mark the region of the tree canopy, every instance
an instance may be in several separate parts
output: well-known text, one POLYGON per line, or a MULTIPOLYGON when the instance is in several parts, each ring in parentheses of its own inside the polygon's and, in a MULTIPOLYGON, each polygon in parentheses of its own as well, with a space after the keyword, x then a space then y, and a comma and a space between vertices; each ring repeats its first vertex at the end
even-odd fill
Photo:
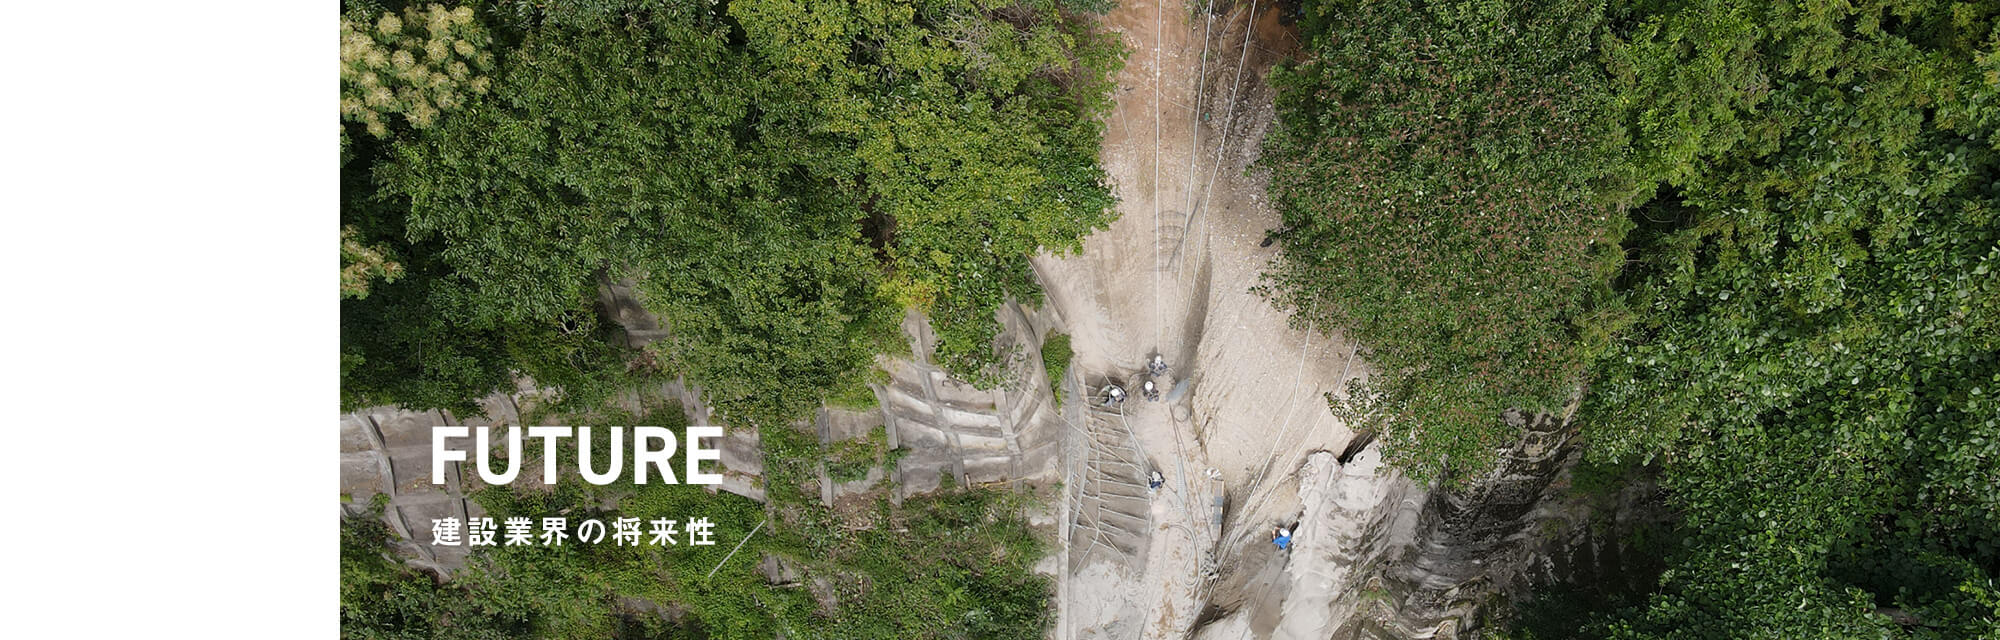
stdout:
POLYGON ((529 3, 390 9, 356 2, 343 15, 343 217, 356 258, 342 260, 369 294, 343 299, 343 398, 349 405, 379 402, 456 408, 523 375, 583 403, 636 376, 684 374, 729 418, 777 423, 804 415, 828 395, 861 383, 876 354, 901 348, 895 324, 906 307, 928 313, 940 337, 937 359, 968 380, 996 383, 1006 355, 994 352, 995 311, 1008 296, 1033 302, 1040 294, 1026 264, 1036 250, 1074 251, 1088 232, 1109 223, 1113 201, 1096 158, 1102 112, 1121 49, 1086 18, 1041 1, 808 3, 738 0, 725 4, 673 1, 588 3, 545 9, 529 3), (647 354, 623 348, 598 303, 601 286, 629 279, 672 335, 647 354))
POLYGON ((1272 73, 1280 94, 1281 125, 1265 142, 1265 161, 1275 168, 1271 189, 1283 220, 1284 255, 1264 287, 1300 321, 1324 330, 1340 328, 1358 336, 1383 374, 1340 408, 1351 417, 1388 414, 1383 433, 1398 461, 1422 476, 1453 466, 1478 468, 1511 434, 1494 428, 1496 416, 1509 407, 1560 407, 1603 331, 1592 314, 1607 294, 1608 280, 1622 259, 1616 241, 1623 222, 1598 196, 1598 173, 1617 157, 1604 123, 1610 107, 1608 81, 1587 54, 1603 18, 1583 5, 1559 10, 1497 3, 1468 6, 1394 1, 1357 4, 1326 15, 1311 60, 1272 73))
POLYGON ((2000 406, 1992 397, 2000 378, 2000 264, 2000 32, 1991 3, 1674 1, 1611 5, 1562 1, 1464 4, 1323 2, 1309 9, 1310 58, 1279 75, 1281 130, 1270 142, 1274 195, 1290 231, 1270 288, 1315 325, 1352 326, 1385 370, 1372 389, 1341 409, 1381 421, 1393 456, 1418 473, 1467 479, 1491 465, 1494 444, 1517 437, 1498 409, 1558 410, 1579 397, 1578 429, 1593 459, 1650 463, 1680 514, 1683 545, 1645 603, 1578 622, 1564 637, 1994 637, 2000 626, 2000 473, 2000 406))

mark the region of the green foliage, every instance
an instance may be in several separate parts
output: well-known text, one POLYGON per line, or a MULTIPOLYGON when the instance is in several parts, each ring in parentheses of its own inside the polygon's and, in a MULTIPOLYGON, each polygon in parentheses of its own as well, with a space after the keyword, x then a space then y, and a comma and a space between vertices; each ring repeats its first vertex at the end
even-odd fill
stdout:
POLYGON ((363 305, 343 303, 343 400, 444 407, 501 387, 507 374, 523 373, 584 407, 631 380, 670 370, 699 383, 724 420, 775 425, 803 416, 831 396, 857 397, 875 355, 901 349, 896 323, 906 305, 928 312, 940 337, 937 360, 974 381, 996 382, 1005 356, 994 351, 994 313, 1008 296, 1032 302, 1040 295, 1026 264, 1032 252, 1075 250, 1088 232, 1108 223, 1112 200, 1096 159, 1100 124, 1120 50, 1113 39, 1045 1, 1014 5, 962 0, 928 5, 740 1, 721 5, 693 2, 502 3, 485 16, 497 21, 490 90, 414 131, 376 143, 343 132, 343 220, 363 244, 402 258, 406 274, 396 295, 372 294, 363 305), (670 333, 648 358, 605 343, 613 328, 596 305, 601 286, 629 278, 670 333))
POLYGON ((629 368, 630 354, 606 340, 605 327, 594 314, 577 314, 569 327, 526 322, 472 323, 450 313, 446 298, 457 291, 445 268, 421 252, 407 252, 406 276, 395 283, 372 282, 367 298, 342 299, 342 406, 352 407, 385 404, 444 408, 467 413, 478 412, 471 400, 513 386, 512 375, 518 371, 563 391, 558 403, 585 403, 645 377, 649 372, 629 368))
POLYGON ((883 246, 891 276, 884 287, 896 302, 928 312, 937 336, 935 360, 959 376, 983 385, 1000 382, 1007 357, 994 351, 995 311, 1008 296, 1037 303, 1040 293, 1026 259, 1035 251, 1075 251, 1088 231, 1108 225, 1113 201, 1095 156, 1120 48, 1111 37, 1062 18, 1053 6, 1032 2, 1008 9, 1008 16, 984 13, 1000 3, 955 3, 918 12, 914 7, 746 1, 731 4, 771 82, 817 105, 815 126, 838 137, 858 173, 872 226, 893 225, 893 237, 883 246))
POLYGON ((1992 6, 1880 2, 1814 10, 1757 3, 1697 2, 1647 16, 1607 47, 1606 59, 1626 96, 1640 171, 1667 185, 1633 211, 1641 226, 1628 241, 1636 260, 1622 277, 1631 308, 1647 310, 1599 364, 1585 413, 1598 457, 1665 460, 1668 483, 1694 534, 1692 546, 1633 629, 1784 629, 1828 635, 1874 634, 1884 627, 1912 637, 1966 637, 1993 629, 2000 619, 1968 607, 1959 583, 1988 584, 2000 559, 2000 478, 1991 469, 1999 446, 2000 318, 2000 221, 1996 221, 2000 84, 1983 66, 2000 50, 1992 6), (1876 607, 1900 608, 1918 623, 1875 614, 1876 607))
POLYGON ((647 615, 643 622, 655 637, 670 627, 722 637, 774 636, 778 614, 809 611, 810 601, 767 591, 753 569, 759 549, 772 545, 767 526, 711 579, 705 576, 764 518, 760 505, 730 494, 710 494, 698 486, 624 483, 595 488, 572 477, 545 490, 485 489, 473 497, 496 518, 525 515, 539 524, 542 517, 566 517, 572 534, 583 519, 598 519, 607 523, 619 517, 679 520, 682 532, 675 545, 618 546, 608 540, 592 544, 570 540, 564 544, 481 547, 467 573, 453 581, 476 586, 480 595, 504 610, 521 612, 540 638, 599 638, 615 636, 621 625, 629 624, 619 603, 622 598, 639 598, 663 607, 670 604, 687 610, 687 617, 674 622, 647 615), (705 517, 715 524, 714 546, 691 546, 685 531, 685 522, 705 517), (618 507, 610 511, 596 507, 614 499, 618 507))
POLYGON ((1071 344, 1071 337, 1067 334, 1051 331, 1044 339, 1040 353, 1054 397, 1060 403, 1063 387, 1062 383, 1074 354, 1071 344))
POLYGON ((1057 4, 1064 10, 1081 13, 1107 14, 1118 6, 1117 0, 1058 0, 1057 4))
POLYGON ((864 411, 876 408, 880 404, 870 384, 887 384, 890 380, 890 372, 878 367, 868 369, 864 376, 853 378, 843 382, 831 392, 825 401, 826 406, 853 411, 864 411))
POLYGON ((787 418, 809 412, 837 382, 859 375, 893 327, 894 312, 875 291, 880 277, 857 227, 854 194, 838 188, 825 144, 791 144, 807 124, 764 113, 768 138, 745 134, 761 89, 747 60, 729 53, 727 25, 713 15, 592 33, 548 27, 530 34, 498 83, 495 100, 400 148, 398 165, 384 176, 410 196, 413 234, 435 234, 448 247, 442 257, 472 281, 464 312, 502 320, 564 317, 594 300, 597 274, 609 268, 636 279, 648 305, 674 332, 658 345, 670 367, 703 384, 710 403, 732 421, 787 418), (711 64, 685 64, 676 60, 713 60, 711 64))
POLYGON ((1638 472, 1645 471, 1653 471, 1640 466, 1636 460, 1612 461, 1585 459, 1572 468, 1570 479, 1572 490, 1580 494, 1601 497, 1607 497, 1625 487, 1638 472))
POLYGON ((843 574, 858 578, 841 591, 843 606, 832 615, 815 621, 826 637, 994 638, 1041 639, 1054 614, 1048 603, 1054 592, 1048 578, 1034 574, 1033 566, 1046 552, 1043 543, 1020 515, 1024 497, 995 490, 971 490, 911 498, 899 512, 882 507, 872 528, 842 533, 843 539, 829 551, 843 574))
POLYGON ((773 517, 725 564, 730 549, 767 518, 760 504, 729 494, 710 494, 699 486, 619 483, 599 488, 570 477, 546 489, 487 488, 472 496, 496 521, 513 515, 533 518, 564 517, 573 529, 584 519, 708 518, 716 524, 715 545, 619 546, 612 543, 478 547, 464 573, 439 586, 383 556, 387 532, 377 517, 347 519, 343 524, 343 635, 350 637, 530 637, 543 638, 690 637, 765 639, 784 633, 787 637, 1040 638, 1049 620, 1050 584, 1032 570, 1045 548, 1020 515, 1024 497, 1003 492, 975 491, 912 498, 899 510, 882 503, 857 530, 838 525, 819 509, 796 528, 773 517), (754 568, 767 553, 796 564, 805 575, 799 584, 772 585, 754 568), (629 606, 636 599, 682 612, 672 620, 629 606), (373 541, 365 554, 348 555, 349 539, 373 541))
POLYGON ((1290 228, 1272 292, 1316 327, 1351 327, 1387 372, 1346 413, 1389 421, 1391 456, 1417 468, 1475 469, 1506 436, 1501 408, 1549 409, 1582 387, 1579 427, 1595 461, 1610 469, 1642 462, 1659 468, 1685 537, 1654 590, 1641 600, 1608 604, 1543 637, 1977 637, 2000 627, 1990 602, 2000 556, 2000 402, 1993 397, 2000 380, 2000 180, 2000 7, 1978 3, 1882 0, 1849 3, 1688 0, 1611 6, 1574 2, 1322 5, 1310 17, 1314 59, 1280 74, 1281 132, 1273 138, 1274 194, 1290 228), (1478 312, 1497 329, 1467 328, 1478 312))
POLYGON ((403 565, 391 556, 394 537, 382 519, 382 503, 376 503, 371 511, 357 516, 342 516, 340 534, 340 601, 341 633, 343 638, 378 640, 527 638, 529 629, 522 621, 462 584, 439 584, 430 577, 403 565))
MULTIPOLYGON (((535 452, 558 460, 560 476, 554 485, 487 487, 470 496, 497 523, 514 516, 531 518, 539 534, 543 517, 566 517, 571 536, 584 519, 669 518, 683 522, 677 544, 626 546, 603 542, 477 547, 465 570, 448 582, 435 582, 387 556, 392 540, 380 511, 342 521, 342 632, 345 637, 386 638, 447 637, 597 638, 638 637, 770 638, 789 637, 1039 638, 1049 619, 1050 584, 1032 569, 1046 548, 1021 515, 1029 500, 1024 494, 979 490, 910 498, 901 509, 880 501, 868 512, 840 517, 802 492, 771 490, 769 506, 695 485, 635 484, 630 473, 605 486, 589 485, 575 474, 575 441, 563 441, 557 450, 535 452), (780 557, 803 574, 796 583, 773 584, 755 568, 766 555, 780 557), (715 524, 714 546, 690 546, 684 522, 705 517, 715 524), (738 541, 743 547, 724 564, 738 541)), ((685 426, 685 412, 674 400, 640 395, 636 411, 613 407, 551 417, 570 424, 685 426)), ((821 448, 801 431, 765 433, 769 477, 783 487, 785 468, 809 480, 821 448)), ((886 448, 886 431, 879 427, 835 454, 835 459, 879 459, 886 448)), ((598 438, 595 455, 609 454, 608 439, 598 438)), ((677 452, 670 464, 677 470, 685 459, 677 452)))
MULTIPOLYGON (((442 257, 446 245, 438 238, 413 238, 409 232, 409 201, 375 178, 394 146, 371 136, 348 136, 350 160, 341 167, 343 241, 395 259, 399 278, 365 281, 367 295, 341 298, 341 400, 343 408, 389 404, 477 413, 475 400, 495 391, 514 389, 514 375, 524 375, 559 393, 557 403, 571 408, 590 406, 615 391, 661 374, 648 360, 613 341, 613 325, 581 291, 559 313, 506 315, 476 312, 483 303, 482 290, 442 257)), ((354 264, 343 258, 343 274, 354 264)))
POLYGON ((1271 191, 1283 219, 1284 253, 1263 289, 1302 323, 1324 330, 1340 328, 1367 345, 1380 373, 1339 408, 1353 421, 1391 416, 1379 428, 1393 459, 1423 478, 1453 468, 1468 477, 1491 465, 1492 450, 1516 436, 1496 419, 1507 408, 1555 409, 1573 393, 1584 364, 1603 341, 1608 280, 1621 259, 1615 243, 1623 223, 1598 197, 1595 175, 1616 160, 1617 140, 1603 125, 1610 101, 1605 79, 1587 53, 1603 19, 1596 5, 1559 3, 1432 4, 1390 1, 1320 4, 1308 62, 1272 72, 1280 92, 1278 129, 1265 143, 1265 159, 1274 169, 1271 191))
POLYGON ((842 483, 858 481, 865 478, 870 470, 883 464, 889 452, 886 427, 878 425, 865 436, 841 441, 828 445, 827 462, 827 471, 832 480, 842 483))

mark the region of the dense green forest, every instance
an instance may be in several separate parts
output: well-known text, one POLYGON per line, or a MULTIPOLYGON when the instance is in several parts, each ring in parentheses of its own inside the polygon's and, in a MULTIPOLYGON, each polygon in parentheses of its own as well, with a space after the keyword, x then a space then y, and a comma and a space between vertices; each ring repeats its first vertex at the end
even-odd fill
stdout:
POLYGON ((906 2, 623 0, 423 4, 345 1, 341 17, 341 393, 345 408, 383 404, 471 411, 473 401, 525 377, 552 394, 536 411, 603 424, 670 424, 683 417, 677 406, 644 417, 603 415, 604 400, 646 382, 685 375, 728 423, 762 432, 768 505, 685 485, 590 487, 566 481, 543 493, 489 487, 473 496, 492 516, 709 516, 732 543, 767 516, 771 522, 711 578, 728 547, 629 548, 606 545, 483 547, 459 577, 445 582, 394 560, 392 536, 376 513, 342 522, 342 635, 355 638, 644 637, 769 638, 804 628, 839 637, 1041 637, 1051 586, 1030 569, 1045 553, 1021 516, 1026 495, 990 490, 946 490, 901 505, 838 513, 807 492, 822 459, 848 477, 896 459, 873 439, 832 451, 789 425, 826 401, 864 395, 875 356, 909 349, 897 326, 906 308, 925 312, 938 333, 936 361, 975 383, 999 383, 1013 354, 995 352, 995 311, 1004 299, 1037 300, 1027 258, 1036 251, 1068 252, 1111 219, 1113 200, 1096 157, 1111 79, 1124 51, 1086 12, 1107 6, 1095 0, 941 0, 906 2), (605 284, 630 281, 671 336, 634 350, 599 299, 605 284), (766 555, 793 564, 804 584, 770 584, 751 568, 766 555))
POLYGON ((1284 255, 1269 277, 1268 292, 1311 326, 1352 328, 1384 371, 1335 410, 1376 425, 1392 458, 1422 477, 1460 483, 1491 467, 1494 449, 1519 435, 1496 415, 1508 407, 1560 412, 1573 405, 1591 463, 1656 473, 1682 521, 1658 587, 1626 606, 1522 624, 1520 635, 1550 638, 2000 637, 2000 273, 2000 4, 1940 1, 1440 2, 1377 0, 1308 3, 1302 23, 1308 55, 1275 73, 1281 125, 1265 144, 1274 198, 1285 221, 1284 255))
POLYGON ((344 404, 458 408, 525 375, 578 408, 648 376, 683 375, 703 387, 712 406, 738 424, 783 422, 862 384, 875 354, 906 348, 895 326, 907 307, 927 312, 938 332, 936 360, 970 381, 996 382, 1010 354, 994 353, 995 310, 1007 296, 1032 302, 1040 295, 1026 260, 1035 250, 1074 251, 1085 234, 1108 223, 1113 201, 1096 158, 1111 75, 1123 51, 1088 18, 1053 0, 858 2, 640 0, 566 3, 500 2, 453 5, 346 2, 341 22, 342 388, 344 404), (672 335, 643 352, 624 348, 597 303, 601 284, 630 279, 672 335))

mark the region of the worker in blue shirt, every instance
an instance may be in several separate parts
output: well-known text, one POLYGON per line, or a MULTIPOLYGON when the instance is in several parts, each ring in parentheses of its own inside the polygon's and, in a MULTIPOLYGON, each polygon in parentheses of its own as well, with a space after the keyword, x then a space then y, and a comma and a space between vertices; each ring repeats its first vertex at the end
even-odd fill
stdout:
POLYGON ((1273 541, 1276 546, 1281 550, 1286 550, 1291 542, 1292 534, 1290 530, 1281 526, 1276 529, 1273 541))

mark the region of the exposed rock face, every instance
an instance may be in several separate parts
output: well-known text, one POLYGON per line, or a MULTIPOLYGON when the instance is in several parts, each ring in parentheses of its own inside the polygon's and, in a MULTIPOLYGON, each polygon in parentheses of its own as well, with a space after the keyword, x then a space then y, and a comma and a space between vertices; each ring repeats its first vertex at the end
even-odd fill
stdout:
POLYGON ((1371 444, 1343 465, 1315 455, 1300 486, 1306 514, 1288 572, 1289 586, 1275 638, 1474 638, 1484 636, 1499 608, 1530 595, 1536 586, 1557 581, 1613 581, 1628 552, 1622 539, 1633 530, 1659 523, 1665 512, 1657 506, 1657 491, 1648 483, 1635 484, 1612 496, 1579 495, 1568 489, 1580 453, 1561 418, 1544 415, 1525 427, 1523 441, 1501 455, 1501 465, 1463 491, 1426 491, 1383 464, 1377 448, 1371 444))
MULTIPOLYGON (((1543 541, 1532 538, 1539 520, 1587 517, 1555 508, 1560 496, 1551 496, 1550 485, 1572 460, 1575 448, 1566 446, 1570 430, 1544 419, 1547 430, 1529 429, 1520 445, 1502 454, 1499 466, 1464 492, 1432 491, 1403 541, 1399 531, 1384 537, 1400 545, 1367 562, 1377 568, 1361 595, 1377 596, 1360 616, 1348 620, 1337 637, 1425 637, 1457 637, 1480 626, 1481 606, 1495 603, 1495 593, 1522 593, 1532 575, 1543 541)), ((1379 463, 1370 471, 1380 474, 1379 463)))

